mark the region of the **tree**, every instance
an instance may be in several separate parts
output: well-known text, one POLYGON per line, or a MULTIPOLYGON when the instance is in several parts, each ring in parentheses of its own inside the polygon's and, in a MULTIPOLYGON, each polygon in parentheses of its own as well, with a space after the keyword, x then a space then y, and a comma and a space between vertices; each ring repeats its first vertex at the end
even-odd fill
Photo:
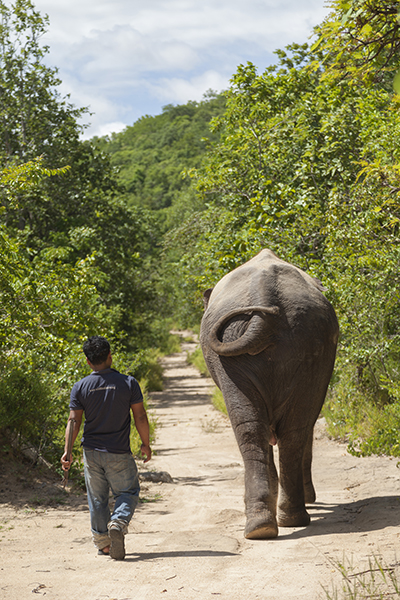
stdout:
POLYGON ((48 25, 48 17, 39 14, 30 0, 17 0, 9 7, 0 1, 1 24, 0 29, 0 165, 20 164, 41 156, 45 168, 52 169, 70 165, 67 177, 62 176, 45 179, 28 193, 22 193, 17 207, 9 207, 3 196, 3 203, 6 209, 5 221, 9 227, 24 232, 32 246, 51 240, 53 234, 67 230, 71 223, 79 224, 104 202, 104 195, 113 193, 116 187, 108 157, 94 149, 93 145, 79 141, 82 128, 76 120, 88 109, 76 109, 66 98, 62 98, 57 89, 60 83, 56 70, 44 65, 43 60, 49 48, 41 45, 41 39, 48 25))
MULTIPOLYGON (((254 65, 240 66, 227 93, 227 106, 225 114, 213 124, 220 131, 221 141, 211 146, 210 152, 201 169, 194 173, 199 191, 216 207, 220 206, 231 214, 228 227, 224 216, 218 243, 215 224, 205 237, 203 254, 206 266, 203 271, 214 282, 215 276, 207 270, 220 263, 223 271, 232 268, 247 259, 266 244, 287 259, 312 270, 319 276, 324 254, 324 229, 330 194, 337 188, 348 194, 360 171, 356 164, 362 157, 361 123, 359 113, 364 94, 347 86, 338 87, 328 82, 321 82, 319 74, 307 68, 315 56, 308 53, 307 46, 293 45, 286 54, 280 50, 280 64, 259 76, 254 65)), ((381 97, 378 102, 388 102, 381 97)))
POLYGON ((181 176, 183 171, 200 165, 201 159, 206 150, 205 137, 210 137, 209 124, 213 117, 222 113, 224 101, 222 96, 209 92, 202 102, 192 102, 176 106, 168 105, 163 108, 162 114, 155 116, 144 116, 123 131, 106 138, 100 138, 95 140, 99 148, 111 154, 111 164, 118 168, 118 180, 125 190, 125 198, 128 205, 142 206, 156 211, 171 207, 188 189, 190 180, 181 176))
POLYGON ((400 48, 399 0, 332 0, 327 4, 333 9, 322 24, 315 28, 316 41, 313 47, 324 53, 323 63, 326 70, 325 77, 344 78, 358 85, 372 85, 377 84, 384 85, 390 91, 394 74, 399 68, 398 59, 400 48))
POLYGON ((61 81, 57 78, 57 70, 44 66, 43 59, 49 47, 40 45, 40 39, 46 31, 48 24, 48 16, 42 17, 34 8, 34 4, 29 0, 16 0, 9 8, 2 0, 0 4, 0 128, 0 161, 4 164, 13 159, 21 161, 32 159, 43 154, 46 162, 52 160, 53 164, 59 160, 59 156, 54 156, 54 146, 61 148, 70 141, 71 135, 77 140, 81 130, 76 121, 87 109, 77 109, 60 96, 56 90, 61 81))

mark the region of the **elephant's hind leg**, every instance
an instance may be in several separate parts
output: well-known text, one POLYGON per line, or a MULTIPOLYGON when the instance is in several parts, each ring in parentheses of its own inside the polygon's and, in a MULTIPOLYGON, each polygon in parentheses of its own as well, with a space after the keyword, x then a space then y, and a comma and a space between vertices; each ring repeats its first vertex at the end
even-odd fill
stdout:
POLYGON ((278 487, 276 470, 274 465, 272 448, 269 443, 271 436, 270 424, 264 400, 254 387, 253 381, 248 378, 246 368, 243 372, 243 367, 240 362, 233 360, 221 360, 225 370, 220 379, 221 387, 234 433, 244 462, 245 478, 245 499, 246 518, 245 537, 249 539, 263 539, 274 538, 279 534, 276 519, 277 491, 278 487))
POLYGON ((303 480, 304 490, 305 504, 311 504, 315 502, 316 498, 316 494, 312 479, 312 472, 311 468, 312 462, 312 456, 313 436, 314 430, 312 429, 309 435, 305 449, 304 453, 303 462, 303 480))
POLYGON ((287 444, 283 438, 279 443, 279 454, 280 472, 279 481, 280 485, 277 518, 280 527, 300 527, 307 526, 310 522, 310 517, 305 508, 305 501, 303 475, 303 457, 306 440, 298 440, 296 444, 287 444))
MULTIPOLYGON (((253 492, 254 484, 254 471, 250 476, 253 480, 252 482, 246 482, 246 518, 245 537, 248 539, 271 539, 277 537, 278 533, 278 528, 276 520, 276 505, 278 489, 278 478, 273 458, 273 450, 270 445, 268 449, 269 454, 268 475, 265 479, 265 473, 261 473, 255 480, 259 482, 256 486, 256 493, 253 492), (264 488, 266 483, 267 489, 264 488)), ((246 465, 246 479, 247 481, 247 473, 250 467, 246 465)))
POLYGON ((258 423, 248 422, 238 426, 235 431, 244 462, 245 474, 245 496, 246 518, 245 537, 249 539, 265 539, 278 537, 278 529, 276 517, 277 491, 278 487, 276 471, 273 461, 272 447, 268 444, 266 428, 258 423), (256 431, 257 428, 266 430, 264 432, 256 431))

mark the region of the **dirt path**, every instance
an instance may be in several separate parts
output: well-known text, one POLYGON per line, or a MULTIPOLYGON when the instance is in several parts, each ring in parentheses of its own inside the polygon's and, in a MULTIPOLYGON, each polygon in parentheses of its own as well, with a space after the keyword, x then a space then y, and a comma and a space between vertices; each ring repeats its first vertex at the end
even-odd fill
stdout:
POLYGON ((0 565, 0 600, 22 600, 40 595, 59 600, 147 600, 167 599, 198 600, 217 598, 224 600, 315 600, 326 597, 321 585, 331 588, 332 581, 342 581, 334 565, 345 556, 360 570, 364 569, 369 557, 381 554, 386 564, 395 563, 400 533, 399 471, 395 459, 381 458, 356 459, 346 453, 346 447, 327 440, 321 420, 316 429, 314 477, 318 502, 309 509, 313 523, 307 528, 280 529, 279 539, 267 541, 244 540, 243 471, 241 458, 228 420, 211 406, 208 393, 213 383, 199 376, 196 370, 185 363, 186 350, 193 350, 193 344, 184 344, 183 353, 165 358, 165 390, 152 395, 151 410, 158 420, 156 455, 148 466, 149 471, 170 473, 173 483, 145 481, 142 485, 143 501, 136 512, 126 539, 127 555, 125 561, 118 562, 97 555, 90 539, 89 517, 85 496, 69 493, 65 506, 59 504, 62 493, 59 486, 42 478, 18 474, 14 480, 4 469, 0 481, 0 534, 2 554, 0 565), (40 501, 45 497, 51 506, 41 506, 40 501), (33 509, 32 502, 40 505, 33 509))

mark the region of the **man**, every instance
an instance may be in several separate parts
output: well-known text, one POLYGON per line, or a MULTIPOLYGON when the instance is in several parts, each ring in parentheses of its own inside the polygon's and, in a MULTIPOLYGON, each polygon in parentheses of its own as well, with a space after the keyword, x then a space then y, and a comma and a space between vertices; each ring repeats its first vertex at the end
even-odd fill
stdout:
MULTIPOLYGON (((82 440, 85 478, 91 521, 93 540, 99 554, 108 555, 117 560, 122 560, 125 556, 124 537, 138 502, 139 493, 138 470, 130 449, 130 410, 132 410, 134 421, 142 442, 141 453, 146 456, 145 463, 151 459, 151 449, 149 443, 149 425, 140 386, 134 377, 121 374, 111 367, 112 359, 109 342, 102 336, 92 336, 84 343, 83 349, 92 372, 73 386, 71 393, 69 420, 73 426, 73 443, 78 435, 84 412, 85 418, 82 440), (116 501, 112 515, 109 508, 109 492, 110 488, 116 501)), ((71 464, 67 455, 67 424, 65 450, 61 460, 63 470, 68 471, 71 464)))

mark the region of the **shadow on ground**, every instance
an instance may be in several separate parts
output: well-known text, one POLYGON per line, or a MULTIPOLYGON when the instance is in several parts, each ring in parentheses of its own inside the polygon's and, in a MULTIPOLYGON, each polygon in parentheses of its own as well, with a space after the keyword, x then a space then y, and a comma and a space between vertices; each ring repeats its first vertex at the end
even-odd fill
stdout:
POLYGON ((388 527, 396 527, 400 525, 400 496, 382 496, 380 497, 372 497, 352 502, 340 504, 317 503, 306 506, 311 518, 311 523, 308 527, 299 529, 285 535, 285 528, 280 528, 280 537, 286 539, 300 539, 306 537, 312 537, 335 534, 362 533, 383 530, 388 527))

